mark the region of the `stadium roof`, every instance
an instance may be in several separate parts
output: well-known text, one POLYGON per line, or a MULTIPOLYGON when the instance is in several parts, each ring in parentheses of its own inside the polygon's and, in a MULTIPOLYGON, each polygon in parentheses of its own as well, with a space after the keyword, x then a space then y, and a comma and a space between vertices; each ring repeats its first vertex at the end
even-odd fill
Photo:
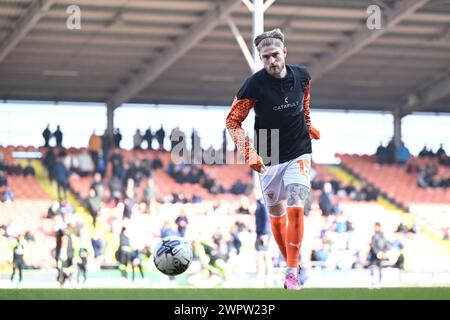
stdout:
MULTIPOLYGON (((230 28, 227 17, 230 16, 250 49, 252 44, 252 17, 249 0, 127 0, 39 0, 1 0, 0 5, 0 100, 32 100, 104 102, 115 108, 122 103, 229 105, 238 88, 251 71, 230 28), (78 5, 81 10, 81 29, 69 30, 66 25, 70 5, 78 5)), ((413 111, 450 112, 450 1, 436 0, 265 0, 272 4, 265 12, 265 30, 280 27, 286 36, 289 63, 301 63, 307 65, 313 75, 312 96, 312 108, 341 109, 392 110, 401 108, 401 115, 413 111), (383 12, 382 29, 368 30, 366 23, 368 5, 378 4, 383 12)))

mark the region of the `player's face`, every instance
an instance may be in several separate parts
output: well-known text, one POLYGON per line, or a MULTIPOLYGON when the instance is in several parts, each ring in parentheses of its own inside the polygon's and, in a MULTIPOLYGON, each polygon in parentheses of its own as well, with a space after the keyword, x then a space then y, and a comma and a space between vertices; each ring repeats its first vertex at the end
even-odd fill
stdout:
POLYGON ((275 45, 269 45, 271 46, 266 46, 261 49, 260 54, 261 61, 262 61, 267 72, 271 75, 277 78, 282 78, 286 74, 285 65, 285 60, 287 52, 285 48, 281 48, 275 45))

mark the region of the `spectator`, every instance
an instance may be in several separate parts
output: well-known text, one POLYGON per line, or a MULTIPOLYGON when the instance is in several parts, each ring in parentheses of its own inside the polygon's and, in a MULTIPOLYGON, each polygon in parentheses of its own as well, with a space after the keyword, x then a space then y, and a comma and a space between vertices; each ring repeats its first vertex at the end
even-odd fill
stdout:
POLYGON ((123 162, 123 158, 121 154, 119 149, 115 149, 112 154, 111 159, 110 158, 112 165, 112 172, 113 176, 123 179, 125 175, 125 171, 123 162))
POLYGON ((179 215, 175 220, 175 223, 177 226, 179 236, 184 237, 185 235, 187 226, 189 222, 183 209, 182 209, 179 215))
POLYGON ((94 163, 92 159, 87 150, 83 150, 78 156, 78 174, 83 177, 87 176, 93 172, 95 168, 94 163))
POLYGON ((443 144, 441 143, 439 148, 436 153, 436 154, 438 157, 445 156, 446 156, 446 153, 443 147, 443 144))
POLYGON ((438 169, 436 164, 430 161, 428 161, 425 166, 425 168, 421 169, 417 178, 418 186, 424 188, 430 187, 434 187, 438 186, 438 183, 436 177, 437 173, 437 169, 438 169))
POLYGON ((49 128, 49 123, 42 133, 42 135, 44 139, 44 147, 50 147, 49 143, 50 139, 52 136, 52 134, 49 128))
POLYGON ((101 152, 102 148, 102 137, 96 134, 95 130, 93 130, 93 132, 90 137, 89 140, 88 145, 88 149, 94 163, 95 167, 99 166, 98 165, 99 153, 101 152))
POLYGON ((151 127, 149 126, 144 133, 143 139, 146 141, 147 145, 147 150, 152 150, 153 134, 151 130, 151 127))
POLYGON ((92 184, 91 184, 90 188, 94 189, 97 196, 101 198, 99 199, 102 199, 104 195, 104 188, 101 176, 102 175, 98 172, 97 171, 94 175, 92 184))
POLYGON ((55 182, 55 174, 56 160, 56 156, 54 152, 53 148, 48 148, 45 156, 43 160, 43 164, 47 171, 49 179, 49 180, 52 184, 54 180, 55 182))
POLYGON ((167 221, 165 221, 160 231, 160 237, 163 238, 169 236, 173 236, 178 234, 170 227, 170 223, 167 221))
POLYGON ((236 213, 241 214, 250 214, 249 205, 250 205, 249 200, 246 196, 242 196, 240 199, 240 205, 236 211, 236 213))
POLYGON ((156 131, 155 136, 157 141, 159 145, 159 150, 164 150, 164 144, 165 132, 162 125, 161 125, 160 129, 156 131))
POLYGON ((101 197, 99 196, 94 188, 90 188, 89 191, 88 197, 86 201, 86 206, 89 212, 93 219, 93 223, 94 227, 96 225, 97 217, 101 209, 102 201, 101 202, 101 197))
POLYGON ((108 163, 110 155, 110 150, 113 149, 114 145, 114 137, 112 131, 106 128, 102 137, 102 146, 103 158, 105 165, 108 163))
POLYGON ((133 137, 133 150, 142 150, 141 146, 142 142, 142 136, 140 130, 141 129, 136 129, 135 133, 133 137))
POLYGON ((59 153, 57 161, 55 167, 55 176, 57 184, 57 187, 58 197, 61 201, 62 199, 66 200, 67 198, 68 181, 69 173, 64 164, 64 160, 65 156, 63 153, 59 153))
POLYGON ((120 149, 120 144, 122 139, 122 135, 119 128, 116 128, 114 131, 113 135, 114 141, 114 148, 120 149))
POLYGON ((52 219, 57 215, 59 214, 60 203, 57 201, 53 201, 51 206, 48 208, 47 213, 47 217, 48 219, 52 219))
POLYGON ((381 164, 383 164, 387 163, 387 149, 383 145, 381 141, 380 144, 377 149, 376 152, 377 162, 381 164))
POLYGON ((233 185, 230 189, 230 193, 237 195, 245 194, 249 194, 248 193, 249 186, 243 183, 242 182, 239 178, 233 185))
POLYGON ((7 201, 8 199, 7 192, 8 194, 8 181, 7 177, 4 172, 5 171, 0 170, 0 201, 3 202, 7 201))
POLYGON ((56 143, 56 147, 62 148, 63 134, 60 128, 60 125, 57 125, 57 129, 56 130, 53 134, 54 138, 55 136, 56 143))
POLYGON ((333 202, 333 197, 334 197, 331 183, 327 182, 324 185, 322 192, 319 198, 319 206, 322 212, 322 216, 327 216, 333 214, 334 214, 338 211, 337 208, 333 202))
POLYGON ((411 155, 409 149, 405 146, 403 141, 401 141, 401 142, 397 149, 396 154, 396 162, 400 164, 404 164, 407 162, 411 155))
POLYGON ((31 163, 31 161, 32 160, 28 159, 27 164, 23 171, 23 174, 25 177, 30 176, 34 177, 36 174, 35 170, 31 163))
POLYGON ((386 164, 391 164, 395 163, 396 157, 396 148, 395 143, 393 138, 389 143, 386 148, 386 164))
POLYGON ((432 151, 427 149, 427 145, 424 145, 423 149, 419 152, 418 156, 421 157, 426 157, 434 155, 432 151))
POLYGON ((143 191, 143 198, 145 203, 149 204, 152 202, 156 201, 158 195, 158 191, 154 181, 153 179, 147 179, 146 182, 146 184, 143 191))
POLYGON ((155 169, 163 168, 163 164, 161 158, 156 155, 152 162, 152 169, 157 170, 155 169))

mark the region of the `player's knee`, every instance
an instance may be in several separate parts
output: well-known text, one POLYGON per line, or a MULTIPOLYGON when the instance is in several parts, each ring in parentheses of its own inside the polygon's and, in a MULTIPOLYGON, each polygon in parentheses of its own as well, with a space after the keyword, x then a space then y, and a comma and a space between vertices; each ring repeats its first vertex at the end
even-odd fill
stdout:
POLYGON ((300 184, 289 184, 287 187, 287 205, 290 206, 304 206, 305 202, 309 195, 310 190, 307 186, 300 184))
POLYGON ((284 214, 285 214, 284 206, 281 204, 275 204, 277 205, 269 206, 268 205, 269 212, 271 216, 277 216, 275 217, 282 216, 284 214))

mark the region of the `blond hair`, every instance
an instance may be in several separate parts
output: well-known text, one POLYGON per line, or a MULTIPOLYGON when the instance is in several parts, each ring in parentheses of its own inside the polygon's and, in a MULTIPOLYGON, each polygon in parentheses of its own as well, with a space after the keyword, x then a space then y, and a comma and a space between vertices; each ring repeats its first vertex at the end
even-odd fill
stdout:
POLYGON ((284 35, 281 31, 281 30, 277 28, 272 30, 263 33, 257 36, 254 40, 254 44, 259 52, 261 49, 263 47, 271 45, 275 45, 279 47, 284 48, 284 35))

